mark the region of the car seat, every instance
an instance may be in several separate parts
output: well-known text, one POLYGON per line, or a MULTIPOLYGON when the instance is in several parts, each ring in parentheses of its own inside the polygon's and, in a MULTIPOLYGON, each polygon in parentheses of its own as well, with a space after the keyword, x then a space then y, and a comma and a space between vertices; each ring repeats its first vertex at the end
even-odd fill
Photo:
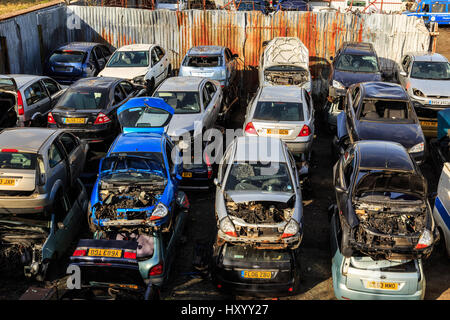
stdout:
POLYGON ((386 108, 384 112, 384 118, 393 119, 405 119, 405 110, 403 109, 396 109, 386 108))
POLYGON ((364 119, 379 119, 380 117, 376 109, 375 103, 371 102, 365 102, 364 104, 363 113, 362 115, 364 119))

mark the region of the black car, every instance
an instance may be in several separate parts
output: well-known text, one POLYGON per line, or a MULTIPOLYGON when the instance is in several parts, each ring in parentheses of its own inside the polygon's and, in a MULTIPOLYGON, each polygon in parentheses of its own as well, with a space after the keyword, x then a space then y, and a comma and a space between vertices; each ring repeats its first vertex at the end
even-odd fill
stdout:
POLYGON ((337 135, 333 142, 333 147, 338 154, 342 154, 350 142, 362 140, 381 140, 397 142, 404 146, 419 165, 425 160, 425 151, 426 141, 424 136, 418 119, 411 102, 406 92, 400 85, 386 82, 367 82, 351 86, 348 90, 344 107, 344 112, 340 113, 337 119, 337 135))
POLYGON ((111 50, 105 45, 99 43, 83 42, 73 42, 60 47, 52 52, 45 62, 44 69, 44 74, 53 78, 62 84, 69 85, 82 78, 97 76, 98 73, 105 67, 106 63, 111 55, 111 50))
POLYGON ((128 81, 117 78, 98 77, 92 78, 81 79, 69 87, 53 109, 48 114, 47 122, 49 127, 58 128, 66 128, 81 139, 86 141, 91 144, 96 143, 111 142, 120 131, 120 125, 117 120, 116 109, 127 101, 138 94, 140 90, 128 81))
POLYGON ((300 267, 297 258, 298 251, 285 249, 281 250, 261 249, 225 243, 224 245, 216 247, 214 252, 212 270, 213 281, 218 288, 236 294, 240 294, 256 296, 280 296, 294 294, 298 289, 300 278, 300 267))
POLYGON ((382 81, 383 75, 381 71, 379 59, 373 46, 371 43, 361 42, 344 42, 341 48, 336 51, 335 58, 331 57, 331 70, 329 78, 329 96, 333 97, 345 94, 347 88, 356 83, 371 81, 382 81))
POLYGON ((417 165, 405 149, 398 143, 382 141, 361 141, 353 144, 348 148, 335 165, 333 169, 333 181, 336 194, 337 210, 342 229, 341 253, 348 258, 357 250, 375 257, 381 257, 389 259, 417 258, 426 257, 431 253, 434 242, 436 229, 430 206, 427 197, 427 184, 417 165))

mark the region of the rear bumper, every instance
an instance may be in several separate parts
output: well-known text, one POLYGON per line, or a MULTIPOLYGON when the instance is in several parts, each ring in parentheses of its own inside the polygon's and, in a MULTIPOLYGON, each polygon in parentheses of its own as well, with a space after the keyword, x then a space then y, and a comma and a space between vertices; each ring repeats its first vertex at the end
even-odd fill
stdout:
POLYGON ((312 134, 311 137, 306 141, 290 141, 284 140, 288 148, 291 152, 296 154, 307 153, 311 150, 313 138, 312 134))
POLYGON ((39 213, 43 211, 51 205, 49 197, 48 199, 48 194, 33 194, 32 196, 24 197, 16 196, 18 197, 0 197, 0 213, 16 213, 21 214, 30 213, 39 213))
POLYGON ((252 237, 245 237, 241 236, 235 237, 227 235, 223 231, 219 229, 218 232, 218 242, 220 243, 222 239, 222 241, 235 244, 241 244, 250 245, 253 247, 261 249, 286 249, 284 248, 294 249, 298 248, 302 240, 302 234, 298 233, 294 236, 286 238, 281 238, 281 233, 280 236, 252 237))
POLYGON ((399 295, 383 293, 367 292, 358 291, 349 289, 345 284, 341 283, 334 287, 334 292, 337 299, 342 300, 423 300, 425 294, 425 290, 421 289, 410 295, 399 295))

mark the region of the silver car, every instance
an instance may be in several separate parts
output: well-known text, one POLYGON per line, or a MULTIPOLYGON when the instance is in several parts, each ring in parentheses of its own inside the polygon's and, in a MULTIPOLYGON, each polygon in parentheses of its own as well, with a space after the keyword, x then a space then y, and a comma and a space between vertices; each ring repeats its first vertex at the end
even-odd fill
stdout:
POLYGON ((243 129, 246 136, 266 136, 279 138, 285 142, 293 154, 305 154, 307 160, 309 158, 314 135, 314 111, 312 99, 305 89, 300 88, 296 86, 267 86, 259 88, 256 94, 249 104, 247 108, 243 129))
POLYGON ((49 77, 43 76, 15 74, 0 75, 0 127, 27 126, 35 126, 46 125, 47 115, 49 111, 53 108, 63 93, 66 89, 49 77))
POLYGON ((437 53, 419 52, 409 53, 403 56, 396 72, 398 80, 408 93, 413 103, 417 115, 420 121, 424 135, 428 137, 435 137, 437 133, 437 112, 445 108, 450 107, 450 64, 445 57, 437 53))
POLYGON ((426 282, 421 259, 411 260, 375 260, 371 257, 360 254, 347 258, 343 256, 340 250, 341 231, 339 220, 334 213, 331 218, 331 231, 330 235, 332 255, 332 275, 335 297, 340 300, 422 300, 425 294, 426 282))
MULTIPOLYGON (((220 85, 217 81, 199 77, 173 77, 165 80, 157 89, 152 96, 161 98, 168 104, 174 108, 174 114, 168 126, 167 133, 174 141, 178 141, 180 136, 186 133, 190 133, 191 138, 201 139, 201 136, 204 131, 213 127, 218 117, 222 102, 223 94, 220 85)), ((179 146, 182 150, 189 146, 180 142, 179 146)))
POLYGON ((70 133, 60 129, 32 128, 11 128, 3 130, 0 134, 0 213, 15 213, 19 214, 44 212, 51 213, 55 200, 59 199, 69 186, 73 185, 83 170, 88 146, 70 133))
POLYGON ((296 249, 302 240, 303 230, 303 214, 301 189, 295 162, 285 143, 279 139, 267 137, 237 137, 227 148, 218 169, 218 178, 214 180, 216 186, 215 211, 218 227, 218 245, 228 242, 246 245, 252 245, 258 248, 272 249, 289 248, 296 249))

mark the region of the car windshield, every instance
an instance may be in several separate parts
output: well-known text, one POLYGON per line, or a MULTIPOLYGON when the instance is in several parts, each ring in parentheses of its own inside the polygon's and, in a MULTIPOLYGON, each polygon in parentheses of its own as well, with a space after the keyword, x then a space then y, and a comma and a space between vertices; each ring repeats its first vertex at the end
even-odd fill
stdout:
POLYGON ((369 55, 342 54, 339 58, 336 64, 336 70, 342 71, 371 73, 380 71, 376 57, 377 56, 369 55))
POLYGON ((87 110, 102 109, 106 108, 108 99, 108 91, 98 90, 94 88, 69 88, 66 92, 57 103, 56 107, 62 109, 66 108, 68 109, 87 110))
POLYGON ((418 61, 413 63, 411 74, 411 78, 421 79, 436 80, 450 80, 450 63, 446 62, 422 62, 418 61))
POLYGON ((249 1, 251 2, 245 1, 239 2, 239 0, 237 0, 236 3, 236 5, 239 11, 246 11, 259 10, 263 10, 264 8, 264 6, 259 2, 249 1))
POLYGON ((293 192, 293 186, 286 163, 278 162, 274 162, 262 163, 258 161, 257 163, 239 162, 234 162, 231 166, 229 174, 226 181, 225 191, 233 191, 256 190, 270 192, 293 192))
POLYGON ((101 180, 109 183, 129 183, 127 182, 140 183, 165 182, 166 176, 162 154, 155 152, 146 152, 144 153, 123 153, 113 154, 102 161, 101 170, 101 180))
POLYGON ((0 152, 0 169, 12 169, 31 170, 35 170, 36 164, 37 155, 33 153, 28 153, 12 152, 4 151, 0 152))
POLYGON ((147 67, 149 64, 149 51, 116 51, 112 56, 108 62, 106 67, 147 67))
POLYGON ((56 51, 50 56, 49 61, 51 63, 83 63, 85 59, 86 55, 86 52, 67 50, 60 50, 56 51))
POLYGON ((303 107, 302 103, 286 102, 261 102, 261 101, 257 103, 253 117, 255 120, 276 121, 304 121, 303 107))
POLYGON ((164 110, 157 108, 152 107, 145 105, 146 106, 126 109, 119 113, 118 117, 120 123, 123 127, 134 128, 142 127, 145 128, 150 128, 165 127, 169 122, 171 118, 171 114, 164 110))
POLYGON ((174 113, 177 114, 194 113, 198 113, 202 110, 200 110, 199 96, 198 92, 190 91, 192 92, 162 92, 158 91, 153 96, 161 98, 174 109, 174 113))
POLYGON ((222 57, 218 55, 196 56, 188 56, 190 55, 186 56, 183 62, 183 66, 196 67, 215 67, 222 66, 222 57))
POLYGON ((242 261, 246 263, 253 262, 289 262, 291 257, 287 250, 272 250, 268 249, 262 250, 244 246, 233 246, 227 245, 224 249, 223 254, 224 258, 236 261, 242 261))
POLYGON ((414 122, 414 117, 413 119, 412 114, 408 109, 408 103, 405 101, 378 100, 377 100, 370 99, 362 101, 364 102, 360 111, 359 118, 360 120, 371 121, 382 121, 407 122, 414 122))

